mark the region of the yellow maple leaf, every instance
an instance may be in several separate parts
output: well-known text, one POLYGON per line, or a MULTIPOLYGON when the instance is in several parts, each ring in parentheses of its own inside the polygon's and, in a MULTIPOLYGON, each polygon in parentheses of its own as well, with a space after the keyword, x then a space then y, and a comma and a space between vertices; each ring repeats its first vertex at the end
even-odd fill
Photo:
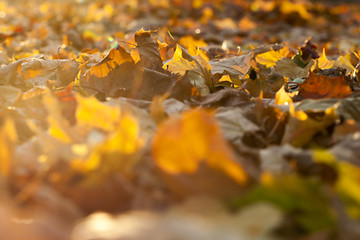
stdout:
POLYGON ((174 73, 181 74, 179 75, 183 75, 185 74, 187 70, 196 70, 196 66, 195 62, 191 62, 183 58, 182 54, 182 50, 180 46, 178 45, 177 44, 176 49, 173 58, 167 63, 162 67, 174 73))
POLYGON ((311 71, 312 71, 317 68, 324 69, 328 69, 333 67, 335 62, 336 61, 330 60, 328 60, 325 53, 325 49, 324 47, 322 55, 317 59, 315 60, 315 64, 312 66, 311 71))
POLYGON ((76 97, 78 104, 77 108, 76 113, 77 120, 79 124, 86 125, 91 128, 97 128, 101 129, 105 131, 112 131, 115 129, 115 125, 120 118, 120 109, 117 107, 110 106, 102 103, 94 97, 90 97, 86 98, 78 94, 76 97))
POLYGON ((117 66, 118 66, 126 62, 133 62, 133 60, 130 54, 123 48, 119 45, 115 48, 111 49, 109 53, 102 61, 90 68, 89 73, 90 71, 90 75, 94 75, 97 77, 106 77, 109 73, 111 71, 117 66))
POLYGON ((210 72, 211 67, 209 63, 208 64, 208 59, 204 52, 198 49, 195 57, 191 56, 184 48, 184 50, 178 45, 177 46, 173 58, 167 63, 162 67, 176 74, 184 75, 188 71, 188 76, 191 83, 196 86, 199 91, 201 95, 206 95, 210 93, 210 89, 209 87, 212 83, 212 76, 210 72))
POLYGON ((200 39, 196 39, 192 36, 190 35, 186 35, 188 36, 184 36, 179 39, 179 44, 187 49, 192 56, 196 55, 197 48, 202 47, 208 46, 207 45, 207 44, 204 40, 200 39))
POLYGON ((257 60, 255 61, 261 64, 264 65, 268 68, 276 65, 276 62, 285 57, 287 57, 290 52, 288 47, 286 46, 277 51, 273 50, 263 53, 257 55, 255 59, 257 60))
POLYGON ((83 171, 89 171, 100 168, 104 171, 119 170, 127 171, 130 168, 137 162, 137 158, 133 156, 144 146, 144 140, 140 136, 140 128, 137 121, 130 113, 122 112, 113 129, 104 140, 88 149, 92 151, 87 158, 78 159, 72 160, 72 166, 76 169, 83 171))
POLYGON ((248 176, 234 158, 231 150, 223 136, 213 114, 201 109, 185 111, 181 116, 169 119, 159 126, 158 130, 153 139, 152 144, 152 152, 155 160, 158 166, 165 171, 172 174, 185 173, 192 173, 196 171, 200 163, 204 161, 211 167, 222 171, 239 183, 244 183, 248 176))

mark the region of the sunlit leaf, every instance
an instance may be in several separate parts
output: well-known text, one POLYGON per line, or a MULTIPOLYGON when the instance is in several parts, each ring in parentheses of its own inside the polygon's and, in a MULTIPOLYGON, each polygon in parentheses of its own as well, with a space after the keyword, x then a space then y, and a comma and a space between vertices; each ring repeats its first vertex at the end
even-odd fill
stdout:
POLYGON ((187 49, 192 56, 196 55, 197 48, 203 47, 207 46, 207 44, 204 40, 200 39, 196 39, 192 36, 190 35, 186 35, 188 36, 184 36, 179 39, 179 44, 187 49))
POLYGON ((333 67, 335 62, 336 61, 330 60, 328 60, 325 53, 325 49, 324 47, 322 55, 317 59, 316 58, 315 63, 312 67, 312 70, 317 68, 324 69, 328 69, 333 67))
POLYGON ((290 52, 288 47, 286 46, 278 50, 271 49, 273 50, 267 52, 256 55, 256 62, 260 63, 260 64, 264 65, 268 68, 276 65, 276 62, 280 60, 285 57, 287 57, 290 52))
POLYGON ((185 52, 186 50, 177 45, 176 50, 172 59, 162 67, 176 74, 184 75, 188 70, 188 77, 191 83, 196 86, 199 91, 201 95, 206 95, 210 93, 210 89, 212 82, 211 74, 210 72, 209 65, 206 61, 205 66, 204 66, 198 61, 205 62, 203 55, 202 57, 202 52, 199 52, 199 55, 197 55, 197 58, 192 57, 189 53, 185 52))
POLYGON ((233 156, 231 150, 224 139, 213 115, 203 110, 192 110, 184 113, 179 117, 174 117, 169 119, 162 124, 155 135, 152 144, 152 150, 154 158, 159 167, 165 171, 172 174, 185 173, 191 173, 195 172, 201 162, 205 161, 210 167, 221 170, 239 183, 244 183, 247 178, 246 174, 240 165, 236 161, 233 156))
POLYGON ((351 57, 350 54, 346 54, 346 55, 339 56, 339 57, 334 63, 334 67, 338 67, 345 68, 349 74, 350 73, 353 71, 354 71, 354 67, 351 61, 351 57))
MULTIPOLYGON (((112 49, 108 55, 100 62, 93 66, 86 72, 85 76, 78 75, 78 79, 81 86, 88 92, 92 95, 101 93, 106 96, 113 97, 117 97, 123 92, 125 88, 131 88, 131 83, 133 79, 133 75, 135 70, 135 64, 131 56, 125 49, 118 45, 117 47, 112 49)), ((79 75, 81 72, 79 70, 79 75)))
POLYGON ((76 98, 78 102, 78 106, 76 112, 76 117, 79 124, 87 125, 89 127, 93 127, 101 129, 107 131, 114 131, 117 122, 120 118, 120 108, 106 105, 97 100, 95 97, 91 97, 87 98, 77 95, 76 98))
POLYGON ((107 56, 99 63, 94 66, 89 70, 90 74, 95 76, 98 77, 104 77, 108 76, 111 71, 117 66, 121 65, 122 63, 129 62, 133 62, 133 61, 130 54, 126 52, 126 50, 119 45, 115 48, 111 49, 111 50, 107 56))
POLYGON ((131 155, 133 155, 140 151, 144 143, 143 139, 140 136, 140 129, 137 120, 130 114, 126 112, 123 112, 116 121, 112 130, 106 139, 97 145, 93 145, 88 158, 72 162, 73 167, 82 171, 88 171, 100 168, 100 171, 108 172, 120 170, 127 171, 137 162, 138 158, 131 155))

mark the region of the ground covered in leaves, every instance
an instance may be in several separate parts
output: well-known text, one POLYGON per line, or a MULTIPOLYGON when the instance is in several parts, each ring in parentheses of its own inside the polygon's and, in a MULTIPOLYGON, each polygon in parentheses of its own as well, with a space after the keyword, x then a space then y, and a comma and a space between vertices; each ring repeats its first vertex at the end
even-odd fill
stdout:
POLYGON ((0 1, 0 239, 73 240, 153 239, 158 240, 177 239, 181 240, 284 239, 319 240, 329 239, 360 240, 360 77, 360 48, 358 38, 360 31, 360 4, 329 1, 272 1, 180 0, 34 1, 0 1))

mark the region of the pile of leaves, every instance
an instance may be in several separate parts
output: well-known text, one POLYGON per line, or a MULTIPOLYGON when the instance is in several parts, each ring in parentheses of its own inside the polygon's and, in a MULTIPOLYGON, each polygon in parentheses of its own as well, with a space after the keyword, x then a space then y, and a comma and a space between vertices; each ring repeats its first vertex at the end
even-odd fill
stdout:
POLYGON ((129 1, 13 1, 0 2, 0 239, 70 239, 79 240, 102 239, 192 239, 360 239, 360 233, 360 141, 360 54, 356 38, 360 29, 360 6, 301 1, 215 1, 207 0, 179 1, 175 0, 129 1))

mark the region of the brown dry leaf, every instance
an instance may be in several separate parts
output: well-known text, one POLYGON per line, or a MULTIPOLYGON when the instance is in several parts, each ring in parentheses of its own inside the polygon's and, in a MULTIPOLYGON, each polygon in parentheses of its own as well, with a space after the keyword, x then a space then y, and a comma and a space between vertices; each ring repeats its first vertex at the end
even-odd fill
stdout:
POLYGON ((175 83, 174 87, 171 89, 169 98, 175 98, 179 100, 184 101, 190 100, 193 96, 199 96, 200 94, 195 86, 192 85, 190 81, 187 72, 186 74, 178 79, 175 83))
POLYGON ((209 62, 211 66, 211 73, 214 75, 228 75, 231 77, 242 77, 246 74, 247 74, 251 67, 251 60, 254 56, 254 52, 244 55, 239 56, 232 58, 225 59, 218 61, 211 61, 209 62))
POLYGON ((345 98, 351 96, 352 92, 350 88, 345 79, 344 74, 339 77, 331 77, 323 75, 319 75, 311 72, 306 80, 301 84, 298 95, 303 98, 310 98, 314 99, 325 98, 345 98))
POLYGON ((151 38, 151 33, 154 31, 145 31, 143 28, 135 33, 135 41, 137 45, 137 47, 135 48, 138 52, 140 56, 140 60, 139 64, 144 68, 148 68, 153 70, 162 72, 163 71, 162 66, 163 65, 158 46, 157 42, 151 38))
POLYGON ((248 92, 242 89, 238 89, 226 88, 206 96, 201 100, 200 105, 204 107, 236 107, 245 106, 250 104, 250 96, 248 92))
POLYGON ((127 85, 123 85, 130 90, 123 92, 122 96, 130 98, 134 98, 146 100, 151 101, 154 96, 160 96, 166 93, 171 91, 176 83, 178 76, 174 74, 171 74, 167 71, 163 73, 161 72, 146 68, 140 69, 142 68, 137 68, 133 73, 134 77, 132 82, 127 85))
POLYGON ((286 155, 299 153, 303 152, 301 150, 292 146, 288 144, 285 144, 281 146, 269 146, 268 148, 262 149, 261 149, 259 153, 260 163, 260 167, 262 172, 270 173, 274 175, 279 175, 292 173, 293 169, 290 162, 286 159, 286 155))
POLYGON ((257 132, 261 128, 246 118, 246 111, 241 108, 237 107, 219 107, 216 113, 216 118, 222 131, 225 138, 234 145, 239 147, 243 145, 242 138, 246 132, 257 132))
POLYGON ((284 58, 276 62, 276 70, 281 74, 290 79, 300 78, 304 78, 308 77, 310 68, 313 64, 312 65, 313 62, 310 63, 304 68, 299 67, 292 59, 286 58, 284 58))
POLYGON ((125 49, 118 45, 117 47, 112 49, 109 53, 102 61, 90 68, 84 77, 80 80, 81 86, 85 88, 89 92, 98 93, 102 93, 106 96, 114 97, 119 95, 119 91, 121 93, 131 86, 131 81, 133 78, 133 72, 135 69, 135 64, 131 56, 125 49))
POLYGON ((158 130, 153 139, 152 144, 152 152, 157 165, 166 172, 171 174, 190 173, 194 173, 201 162, 205 161, 208 166, 212 168, 217 169, 225 173, 239 183, 244 183, 248 176, 234 158, 231 150, 224 139, 213 115, 213 114, 200 109, 198 110, 192 110, 182 113, 180 117, 174 117, 169 119, 159 126, 158 130))
POLYGON ((311 59, 316 59, 320 57, 316 51, 316 45, 312 44, 310 40, 311 39, 309 39, 305 41, 304 45, 300 48, 301 52, 301 58, 303 62, 307 62, 311 59))

